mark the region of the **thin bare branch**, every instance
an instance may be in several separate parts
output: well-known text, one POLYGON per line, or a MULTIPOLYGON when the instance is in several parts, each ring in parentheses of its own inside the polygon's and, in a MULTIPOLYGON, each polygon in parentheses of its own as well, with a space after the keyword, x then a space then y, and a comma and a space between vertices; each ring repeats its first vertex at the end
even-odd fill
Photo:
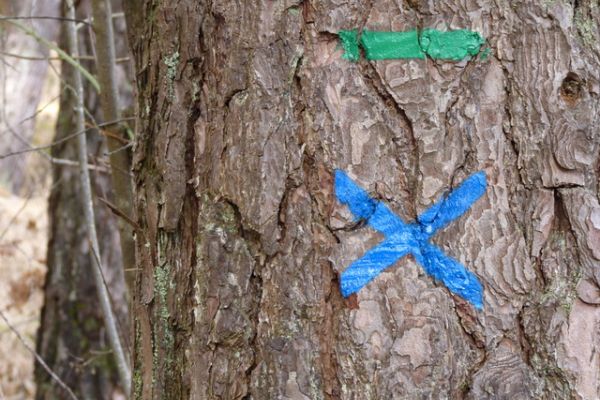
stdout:
POLYGON ((28 121, 33 119, 42 112, 53 103, 60 98, 60 94, 55 96, 51 99, 45 104, 41 107, 36 110, 33 114, 23 119, 16 124, 20 125, 28 121))
MULTIPOLYGON (((114 298, 111 293, 105 277, 104 273, 101 268, 100 273, 102 278, 102 282, 107 293, 112 308, 115 309, 116 307, 115 303, 114 298)), ((122 334, 124 330, 120 322, 119 318, 115 318, 116 323, 118 326, 117 332, 119 333, 119 336, 126 344, 129 348, 129 342, 126 336, 122 334)), ((99 265, 101 265, 101 260, 99 254, 95 252, 92 246, 90 246, 94 257, 99 265)))
POLYGON ((57 383, 68 394, 71 399, 78 400, 77 396, 74 393, 47 364, 39 354, 30 346, 29 346, 25 340, 18 331, 9 321, 6 317, 4 313, 0 309, 0 316, 10 330, 15 334, 18 339, 27 350, 34 356, 36 360, 57 383))
POLYGON ((52 60, 60 60, 60 58, 58 57, 38 57, 21 55, 13 53, 8 52, 0 51, 0 55, 6 57, 16 58, 18 59, 30 61, 44 61, 46 62, 52 60))
POLYGON ((25 200, 21 206, 13 216, 8 222, 7 226, 3 230, 1 234, 0 232, 0 242, 4 237, 12 225, 25 208, 31 199, 31 195, 29 195, 25 200))
MULTIPOLYGON (((110 297, 103 280, 102 265, 97 234, 96 230, 91 187, 89 172, 86 167, 88 163, 87 154, 87 144, 86 135, 77 135, 78 141, 78 151, 80 166, 80 173, 84 203, 84 213, 93 255, 93 273, 109 341, 115 357, 121 383, 127 395, 131 393, 131 371, 128 360, 124 351, 117 327, 117 322, 111 304, 110 297)), ((73 76, 75 88, 77 92, 76 122, 78 131, 85 131, 85 123, 83 97, 83 84, 81 74, 81 69, 75 68, 73 76)), ((74 56, 78 57, 78 41, 75 23, 69 23, 67 31, 67 36, 69 52, 74 56)), ((75 8, 72 0, 67 0, 69 18, 75 19, 75 8)))
MULTIPOLYGON (((101 85, 100 98, 100 103, 104 118, 108 120, 117 120, 121 117, 119 106, 118 90, 115 74, 115 58, 114 33, 110 0, 92 0, 92 8, 94 16, 94 34, 96 40, 91 41, 97 44, 93 51, 97 57, 96 62, 98 79, 101 85)), ((116 209, 120 210, 123 214, 131 217, 134 213, 132 203, 133 196, 130 168, 130 159, 127 152, 121 151, 130 145, 131 141, 124 137, 126 130, 122 123, 106 126, 105 133, 109 150, 109 157, 112 173, 112 180, 115 197, 116 209)), ((133 240, 133 232, 130 226, 119 221, 120 240, 124 269, 129 270, 135 267, 135 244, 133 240)), ((132 273, 125 273, 127 288, 132 292, 136 274, 132 273)))
POLYGON ((135 120, 135 117, 128 117, 126 118, 122 118, 118 120, 101 123, 95 126, 91 126, 80 131, 75 132, 66 136, 47 145, 34 147, 13 152, 2 155, 0 155, 0 160, 10 157, 26 153, 40 151, 48 149, 65 142, 78 136, 83 134, 92 129, 109 125, 125 121, 135 120))
MULTIPOLYGON (((38 322, 39 319, 38 316, 34 316, 19 321, 17 322, 12 323, 13 327, 16 328, 20 326, 27 325, 33 323, 38 322)), ((8 328, 0 330, 0 336, 6 333, 11 332, 12 332, 11 329, 7 327, 8 328)))
MULTIPOLYGON (((31 61, 56 61, 63 60, 59 57, 42 57, 26 56, 8 52, 1 52, 0 50, 0 55, 4 56, 31 61)), ((90 55, 81 55, 75 60, 84 60, 89 61, 96 59, 90 55)), ((122 57, 116 59, 116 63, 122 63, 131 61, 129 57, 122 57)))
MULTIPOLYGON (((0 241, 2 240, 13 224, 26 207, 29 202, 33 196, 34 193, 33 190, 29 190, 29 193, 26 195, 25 200, 22 205, 13 216, 9 221, 6 227, 5 227, 0 235, 0 241)), ((63 182, 62 178, 50 186, 49 191, 53 190, 57 187, 63 182)))
MULTIPOLYGON (((78 167, 80 166, 80 163, 76 161, 71 160, 52 157, 51 156, 50 160, 53 164, 69 166, 78 167)), ((88 164, 87 166, 88 170, 98 171, 99 172, 106 173, 110 173, 109 169, 105 167, 92 164, 88 164)))
POLYGON ((90 72, 86 70, 83 66, 72 57, 53 43, 41 36, 35 31, 29 27, 19 22, 13 18, 9 18, 0 15, 0 20, 4 20, 15 26, 28 35, 34 38, 35 40, 51 49, 55 50, 62 59, 70 64, 80 72, 93 86, 97 91, 101 90, 97 81, 90 72))
POLYGON ((107 155, 109 156, 113 154, 118 152, 123 151, 133 146, 134 142, 130 142, 116 149, 105 153, 105 155, 107 155))
POLYGON ((115 205, 106 199, 102 197, 97 197, 99 201, 100 201, 104 204, 110 209, 113 214, 121 218, 137 231, 141 231, 141 227, 126 214, 115 205))
POLYGON ((54 20, 64 22, 74 22, 78 23, 89 24, 89 22, 85 20, 77 20, 79 19, 72 20, 68 18, 51 16, 0 16, 0 21, 24 20, 54 20))

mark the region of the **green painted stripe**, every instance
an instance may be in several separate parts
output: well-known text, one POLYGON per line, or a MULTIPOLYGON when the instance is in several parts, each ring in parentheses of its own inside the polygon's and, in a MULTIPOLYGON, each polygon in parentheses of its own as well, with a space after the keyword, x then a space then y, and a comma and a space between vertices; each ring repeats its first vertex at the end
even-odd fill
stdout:
POLYGON ((416 58, 421 59, 425 58, 425 54, 419 43, 417 30, 403 32, 391 32, 363 31, 360 39, 360 43, 365 52, 365 57, 369 60, 396 59, 403 59, 416 58))
POLYGON ((358 61, 360 57, 359 43, 358 38, 358 30, 341 30, 338 34, 342 44, 344 51, 343 57, 352 61, 358 61))
POLYGON ((485 39, 476 32, 468 30, 457 30, 442 32, 431 29, 427 29, 422 32, 420 39, 421 48, 432 58, 439 59, 444 59, 458 61, 470 56, 474 56, 478 54, 482 45, 485 43, 485 39))
POLYGON ((399 32, 371 31, 366 30, 359 36, 357 30, 344 30, 339 32, 339 36, 345 51, 343 57, 352 61, 358 61, 360 56, 360 46, 364 51, 365 57, 369 60, 398 59, 422 59, 426 56, 436 59, 459 61, 469 56, 477 55, 485 41, 479 33, 468 30, 456 30, 443 32, 433 29, 425 29, 421 31, 413 30, 414 31, 399 32))

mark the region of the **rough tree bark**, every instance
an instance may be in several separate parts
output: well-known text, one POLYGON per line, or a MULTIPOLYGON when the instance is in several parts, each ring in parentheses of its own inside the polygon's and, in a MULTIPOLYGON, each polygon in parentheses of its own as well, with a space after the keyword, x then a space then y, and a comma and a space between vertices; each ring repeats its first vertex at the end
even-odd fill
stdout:
MULTIPOLYGON (((81 184, 78 166, 52 165, 53 184, 49 200, 50 229, 48 251, 48 269, 45 286, 45 297, 42 319, 37 338, 37 351, 58 376, 82 399, 111 399, 118 394, 122 394, 114 360, 104 326, 92 272, 91 246, 84 216, 81 184)), ((123 337, 127 340, 129 333, 127 296, 124 278, 117 223, 110 210, 102 202, 95 202, 95 208, 97 229, 104 269, 103 274, 111 294, 123 337)), ((55 140, 59 140, 77 131, 74 110, 76 101, 74 91, 65 85, 72 85, 73 68, 64 61, 61 68, 62 77, 60 107, 55 140)), ((91 171, 94 195, 111 200, 112 191, 105 157, 106 147, 104 138, 95 130, 88 131, 90 162, 100 165, 103 172, 91 171)), ((36 366, 37 399, 65 398, 65 394, 40 366, 36 366)), ((102 122, 98 95, 85 80, 85 106, 98 122, 102 122)), ((77 161, 77 141, 72 139, 52 148, 52 156, 77 161)), ((80 41, 82 54, 92 54, 88 30, 81 30, 80 41)), ((78 4, 78 13, 83 17, 91 14, 90 3, 86 1, 78 4)), ((121 44, 125 44, 123 23, 117 38, 121 44)), ((83 66, 93 72, 93 62, 84 62, 83 66)), ((63 45, 67 42, 63 31, 61 39, 63 45)), ((126 75, 122 72, 120 81, 125 82, 126 75)))
POLYGON ((599 139, 600 51, 598 27, 600 9, 595 1, 479 1, 305 0, 232 2, 210 1, 127 1, 129 33, 136 66, 139 118, 134 164, 137 210, 141 232, 137 239, 139 277, 135 297, 134 393, 137 399, 418 399, 594 399, 599 397, 600 272, 599 139), (411 257, 404 257, 348 301, 341 297, 337 274, 382 238, 367 227, 351 223, 351 214, 334 199, 332 170, 341 168, 408 221, 474 171, 485 170, 489 184, 486 194, 467 214, 434 237, 433 242, 472 270, 485 286, 484 309, 481 313, 430 278, 411 257), (353 63, 342 59, 336 34, 340 29, 409 30, 416 28, 474 29, 488 39, 491 55, 466 61, 400 60, 353 63))

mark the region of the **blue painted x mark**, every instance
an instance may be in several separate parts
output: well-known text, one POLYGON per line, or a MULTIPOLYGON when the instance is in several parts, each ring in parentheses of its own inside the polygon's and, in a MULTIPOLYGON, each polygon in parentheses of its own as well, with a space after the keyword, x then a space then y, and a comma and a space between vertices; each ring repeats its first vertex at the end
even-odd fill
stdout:
POLYGON ((405 223, 382 202, 371 198, 368 193, 354 182, 342 170, 335 170, 335 192, 338 199, 342 204, 347 205, 357 221, 364 220, 373 228, 386 236, 381 243, 367 251, 362 257, 352 263, 341 275, 341 290, 344 298, 356 292, 372 280, 385 269, 407 254, 412 254, 429 275, 442 282, 452 292, 470 302, 479 309, 483 308, 482 293, 482 286, 477 277, 457 261, 446 255, 428 240, 438 231, 465 213, 486 191, 486 174, 481 171, 470 176, 459 186, 418 216, 414 223, 405 223))

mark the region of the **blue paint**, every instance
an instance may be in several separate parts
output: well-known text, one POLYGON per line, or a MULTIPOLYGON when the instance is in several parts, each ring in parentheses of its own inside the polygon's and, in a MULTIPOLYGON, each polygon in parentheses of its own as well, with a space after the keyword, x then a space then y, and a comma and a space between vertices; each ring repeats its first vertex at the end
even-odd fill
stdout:
POLYGON ((449 290, 470 302, 479 309, 483 308, 482 286, 477 277, 457 261, 447 256, 438 248, 428 241, 436 232, 464 214, 485 192, 487 184, 484 171, 473 174, 460 185, 421 214, 414 223, 406 223, 389 209, 383 202, 371 198, 368 193, 354 182, 342 170, 335 170, 335 193, 340 202, 349 207, 356 221, 365 220, 373 228, 385 236, 384 241, 368 251, 360 258, 352 263, 341 275, 341 290, 344 298, 356 292, 376 277, 381 272, 407 254, 412 254, 429 275, 442 282, 449 290))

